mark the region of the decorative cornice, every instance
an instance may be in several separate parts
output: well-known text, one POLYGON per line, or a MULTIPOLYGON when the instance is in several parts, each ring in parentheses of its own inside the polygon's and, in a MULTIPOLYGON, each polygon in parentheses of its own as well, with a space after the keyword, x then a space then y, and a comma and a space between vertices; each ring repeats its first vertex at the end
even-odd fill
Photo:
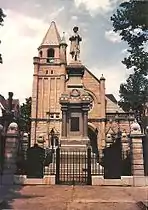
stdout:
POLYGON ((88 122, 106 122, 106 118, 100 118, 96 119, 94 118, 90 118, 89 117, 88 122))
MULTIPOLYGON (((62 119, 60 118, 52 118, 54 119, 50 118, 52 119, 44 118, 39 118, 35 119, 37 118, 33 118, 31 119, 32 123, 34 121, 49 121, 47 122, 52 121, 62 121, 62 119)), ((88 122, 109 122, 110 120, 106 118, 88 118, 88 122)), ((63 112, 64 111, 67 111, 67 108, 66 107, 62 107, 63 112)), ((123 119, 121 120, 128 121, 127 119, 123 119)), ((116 120, 113 120, 114 123, 116 120)))

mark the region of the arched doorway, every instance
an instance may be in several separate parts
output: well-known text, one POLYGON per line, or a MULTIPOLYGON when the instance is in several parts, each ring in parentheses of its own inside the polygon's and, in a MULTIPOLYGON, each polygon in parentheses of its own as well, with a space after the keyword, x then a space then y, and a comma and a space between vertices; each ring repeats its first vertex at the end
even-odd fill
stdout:
POLYGON ((88 136, 90 140, 90 142, 92 149, 92 153, 95 153, 98 158, 99 154, 97 143, 98 130, 90 125, 88 125, 88 136))

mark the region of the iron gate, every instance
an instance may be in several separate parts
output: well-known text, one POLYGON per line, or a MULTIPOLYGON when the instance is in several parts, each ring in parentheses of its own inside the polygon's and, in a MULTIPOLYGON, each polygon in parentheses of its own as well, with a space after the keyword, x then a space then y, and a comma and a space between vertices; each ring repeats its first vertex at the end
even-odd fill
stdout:
POLYGON ((59 148, 57 148, 56 153, 56 184, 60 184, 79 185, 91 185, 91 148, 87 147, 86 151, 78 150, 73 151, 63 150, 59 148))

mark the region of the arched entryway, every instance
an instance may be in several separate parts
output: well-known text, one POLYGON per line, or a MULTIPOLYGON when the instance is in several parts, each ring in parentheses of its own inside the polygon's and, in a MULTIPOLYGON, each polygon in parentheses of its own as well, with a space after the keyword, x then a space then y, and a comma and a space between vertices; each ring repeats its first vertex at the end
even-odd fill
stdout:
POLYGON ((89 124, 88 125, 88 136, 90 140, 90 143, 92 148, 92 152, 96 154, 98 158, 99 153, 98 151, 97 140, 98 136, 98 132, 97 127, 96 129, 93 125, 89 124))

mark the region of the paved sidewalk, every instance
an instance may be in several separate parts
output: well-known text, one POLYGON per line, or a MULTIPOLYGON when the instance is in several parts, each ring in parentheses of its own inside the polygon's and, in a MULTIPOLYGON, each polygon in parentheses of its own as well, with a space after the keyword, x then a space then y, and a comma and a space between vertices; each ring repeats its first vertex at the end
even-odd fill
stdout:
MULTIPOLYGON (((4 188, 0 187, 0 196, 5 202, 2 204, 4 209, 17 209, 26 210, 24 209, 30 210, 34 209, 36 210, 45 209, 54 210, 52 209, 59 210, 135 210, 146 209, 143 203, 144 201, 146 205, 146 200, 148 200, 148 188, 141 187, 137 188, 131 187, 114 187, 92 186, 64 186, 60 185, 50 186, 43 186, 40 185, 36 186, 7 186, 7 190, 5 192, 4 188), (5 195, 2 195, 4 191, 5 195)), ((2 209, 1 205, 0 209, 2 209)))

